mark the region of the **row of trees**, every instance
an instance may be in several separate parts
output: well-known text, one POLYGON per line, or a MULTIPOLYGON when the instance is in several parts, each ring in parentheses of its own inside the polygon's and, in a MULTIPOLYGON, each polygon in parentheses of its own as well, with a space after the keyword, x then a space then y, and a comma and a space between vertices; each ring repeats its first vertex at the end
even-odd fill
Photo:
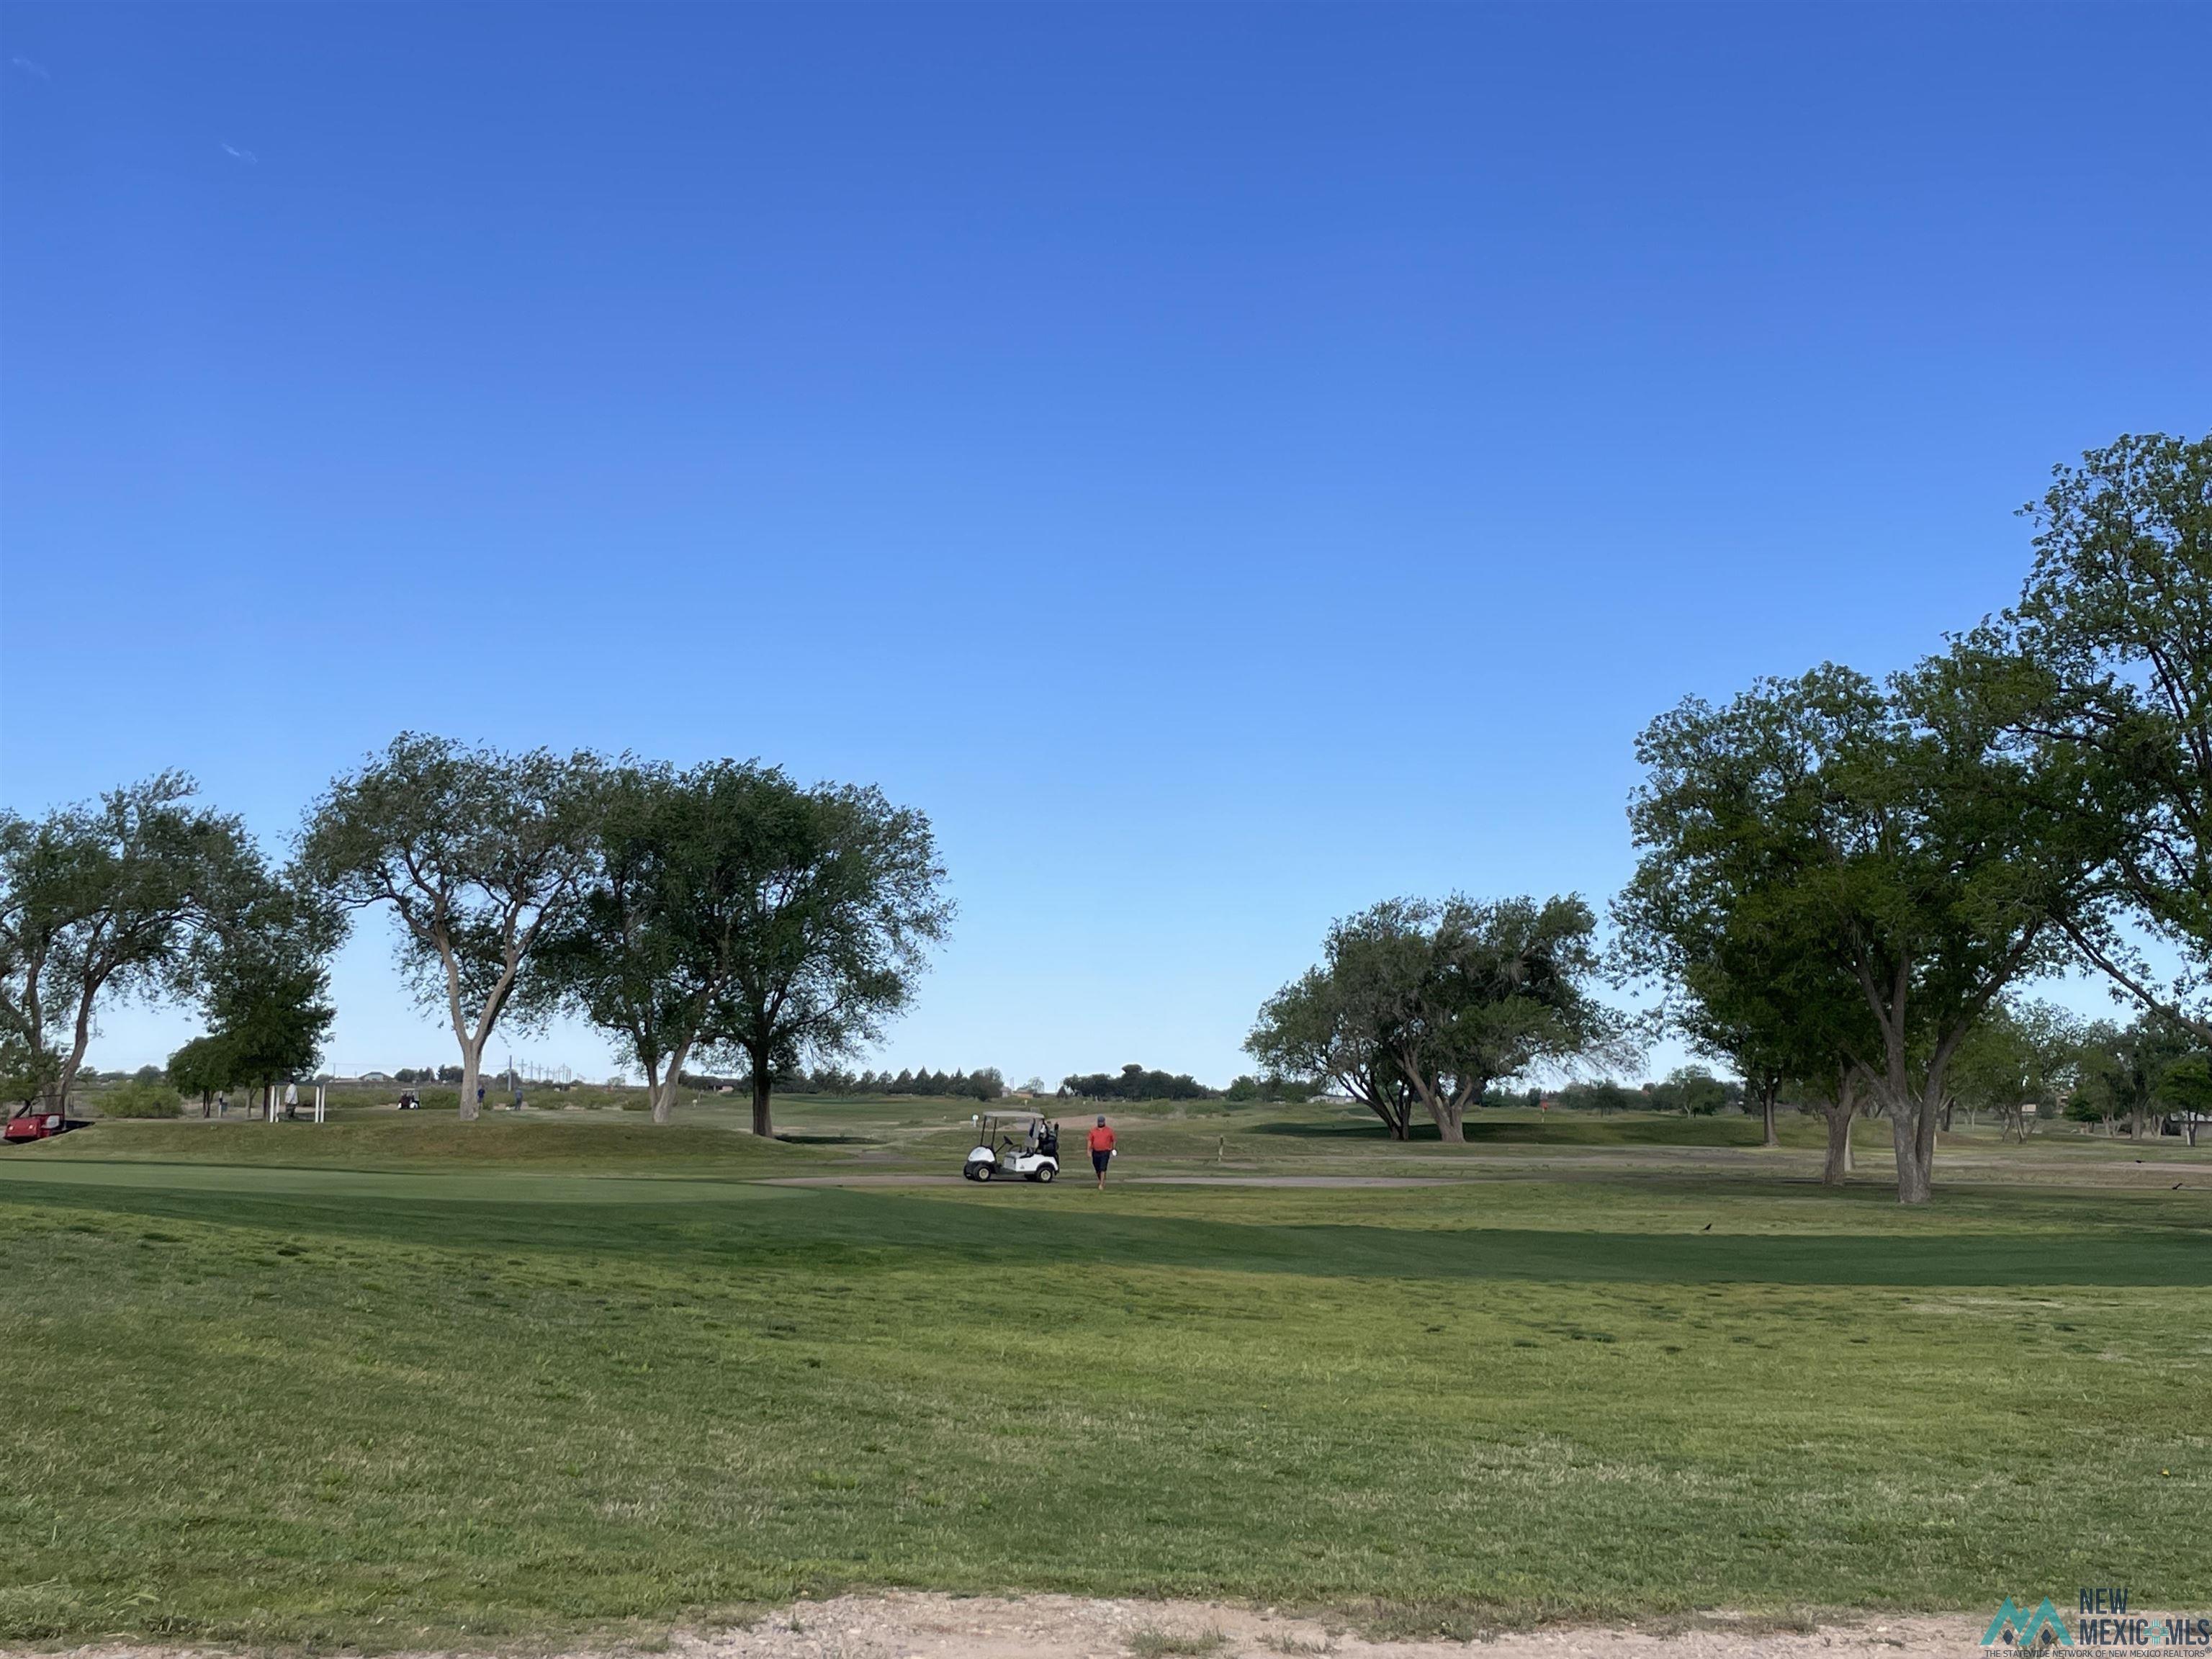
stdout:
POLYGON ((837 1093, 874 1094, 967 1099, 987 1103, 1003 1098, 1007 1090, 1002 1073, 996 1067, 986 1067, 969 1073, 957 1071, 949 1075, 942 1072, 902 1070, 897 1073, 867 1072, 842 1079, 844 1085, 833 1091, 837 1093))
POLYGON ((2033 1001, 1997 1005, 1960 1045, 1947 1080, 1953 1107, 1972 1121, 1985 1113, 2024 1140, 2044 1113, 2056 1110, 2078 1123, 2099 1125, 2111 1135, 2124 1123, 2130 1138, 2142 1139, 2167 1111, 2177 1115, 2188 1145, 2195 1146, 2198 1117, 2212 1110, 2212 1067, 2192 1033, 2159 1013, 2146 1012, 2124 1028, 2110 1020, 2087 1020, 2051 1005, 2033 1001))
POLYGON ((358 771, 339 779, 310 811, 298 856, 302 881, 345 909, 386 907, 400 921, 402 966, 420 998, 448 1018, 461 1054, 460 1115, 473 1117, 483 1050, 502 1018, 574 1012, 616 1038, 646 1076, 654 1121, 667 1121, 687 1060, 726 1055, 750 1081, 754 1132, 770 1136, 775 1078, 872 1041, 909 999, 927 946, 942 938, 952 912, 927 821, 867 787, 798 785, 778 769, 723 759, 691 768, 581 753, 507 755, 405 733, 358 771))
POLYGON ((36 820, 0 815, 0 1066, 10 1097, 68 1100, 103 1004, 125 995, 197 1001, 210 1030, 172 1059, 172 1080, 193 1091, 260 1082, 312 1068, 331 1020, 325 964, 356 911, 386 908, 399 921, 400 963, 413 990, 449 1022, 458 1047, 461 1115, 473 1118, 483 1050, 501 1023, 576 1013, 616 1037, 647 1076, 654 1121, 666 1121, 686 1062, 729 1060, 750 1081, 755 1131, 770 1134, 773 1083, 869 1043, 910 997, 927 947, 942 938, 953 912, 927 821, 867 787, 799 786, 777 769, 726 760, 685 769, 624 757, 501 753, 404 733, 313 805, 289 867, 274 869, 234 819, 194 805, 190 781, 173 774, 36 820))
MULTIPOLYGON (((1692 697, 1649 726, 1637 744, 1646 776, 1630 804, 1638 867, 1611 908, 1617 935, 1609 957, 1595 943, 1595 917, 1579 897, 1389 901, 1334 925, 1319 964, 1264 1005, 1246 1047, 1271 1072, 1343 1087, 1402 1139, 1419 1112, 1456 1141, 1465 1112, 1503 1079, 1617 1060, 1636 1033, 1593 994, 1601 976, 1661 988, 1656 1019, 1735 1072, 1771 1145, 1784 1096, 1810 1102, 1828 1120, 1827 1180, 1850 1170, 1851 1122, 1870 1107, 1890 1121, 1901 1201, 1929 1198, 1937 1129, 1965 1099, 2022 1103, 2063 1086, 2068 1104, 2128 1100, 2139 1124, 2153 1091, 2128 1046, 2212 1042, 2212 440, 2126 436, 2057 473, 2033 519, 2035 562, 2020 601, 1913 668, 1881 681, 1834 664, 1758 684, 1723 706, 1692 697), (2022 985, 2074 965, 2098 971, 2145 1013, 2134 1033, 2058 1031, 2050 1015, 2012 1000, 2022 985)), ((1678 1073, 1686 1111, 1723 1103, 1727 1086, 1678 1073)), ((2185 1090, 2198 1058, 2166 1067, 2185 1090)))
MULTIPOLYGON (((2024 1140, 2043 1116, 2057 1112, 2074 1122, 2140 1138, 2156 1133, 2159 1121, 2173 1113, 2191 1146, 2196 1145, 2196 1116, 2212 1112, 2212 1060, 2188 1031, 2155 1013, 2142 1012, 2130 1024, 2084 1018, 2045 1002, 2007 1000, 1996 1004, 1961 1042, 1946 1075, 1942 1129, 1961 1115, 1970 1126, 1985 1115, 2024 1140)), ((1607 1079, 1573 1081, 1555 1089, 1531 1088, 1521 1101, 1528 1106, 1606 1113, 1634 1109, 1705 1116, 1726 1110, 1762 1110, 1741 1082, 1716 1076, 1705 1066, 1687 1064, 1660 1080, 1631 1086, 1607 1079)), ((1879 1098, 1869 1096, 1869 1115, 1881 1115, 1879 1098)))
POLYGON ((0 1098, 67 1102, 81 1075, 100 1008, 119 998, 182 1000, 199 1006, 210 1030, 182 1057, 190 1087, 221 1088, 267 1082, 312 1063, 331 1020, 324 963, 343 929, 333 907, 271 866, 236 818, 196 805, 190 780, 173 772, 33 820, 0 811, 0 1098))
POLYGON ((1831 663, 1795 678, 1763 680, 1723 706, 1691 698, 1650 725, 1638 744, 1647 775, 1630 808, 1639 864, 1614 909, 1626 965, 1665 987, 1667 1018, 1703 1052, 1727 1061, 1765 1107, 1794 1087, 1815 1097, 1830 1121, 1829 1179, 1848 1168, 1850 1122, 1869 1100, 1890 1121, 1901 1201, 1929 1198, 1937 1127, 1953 1108, 1960 1066, 2002 1048, 2006 999, 2036 977, 2084 964, 2165 1024, 2211 1044, 2212 830, 2212 440, 2127 436, 2057 473, 2033 517, 2036 559, 2020 601, 1911 670, 1879 680, 1831 663))
MULTIPOLYGON (((1723 705, 1692 697, 1650 724, 1638 741, 1645 777, 1630 805, 1638 867, 1611 911, 1619 938, 1609 965, 1580 897, 1387 901, 1331 928, 1322 963, 1267 1000, 1246 1044, 1268 1077, 1343 1087, 1402 1139, 1419 1112, 1449 1140, 1493 1085, 1541 1067, 1601 1066, 1629 1052, 1631 1028, 1593 989, 1607 970, 1662 987, 1660 1018, 1737 1074, 1767 1129, 1785 1093, 1813 1100, 1829 1122, 1829 1178, 1848 1169, 1852 1120, 1871 1106, 1890 1122, 1902 1201, 1929 1197, 1937 1130, 1980 1073, 2027 1086, 2005 1045, 2034 1023, 2018 991, 2055 969, 2084 965, 2193 1048, 2212 1041, 2212 438, 2125 437, 2057 471, 2033 519, 2035 561, 2018 602, 1910 670, 1879 680, 1835 664, 1759 683, 1723 705)), ((272 870, 234 820, 198 807, 173 775, 36 821, 0 817, 0 1065, 9 1089, 68 1097, 103 1000, 130 994, 195 998, 209 1015, 207 1073, 251 1081, 328 1026, 322 965, 350 912, 387 906, 401 922, 402 962, 420 995, 449 1020, 461 1055, 461 1112, 472 1116, 481 1054, 500 1021, 573 1011, 617 1036, 638 1062, 665 1121, 685 1064, 727 1055, 751 1081, 756 1131, 769 1134, 774 1081, 853 1052, 901 1008, 951 914, 927 822, 867 788, 798 787, 777 769, 726 760, 689 769, 591 755, 501 754, 410 733, 333 786, 310 811, 292 867, 272 870)), ((1194 1079, 1130 1068, 1066 1079, 1064 1091, 1103 1098, 1207 1093, 1194 1079)))
MULTIPOLYGON (((776 1076, 775 1089, 786 1093, 839 1096, 884 1095, 955 1098, 988 1102, 1003 1098, 1007 1090, 1002 1073, 994 1066, 946 1073, 940 1071, 902 1069, 896 1073, 871 1070, 855 1073, 831 1062, 776 1076)), ((748 1078, 723 1079, 685 1073, 681 1079, 684 1088, 720 1088, 748 1082, 748 1078)))
POLYGON ((1172 1074, 1130 1062, 1115 1073, 1073 1074, 1064 1078, 1058 1091, 1061 1096, 1089 1100, 1126 1101, 1147 1100, 1192 1100, 1212 1097, 1215 1092, 1188 1074, 1172 1074))

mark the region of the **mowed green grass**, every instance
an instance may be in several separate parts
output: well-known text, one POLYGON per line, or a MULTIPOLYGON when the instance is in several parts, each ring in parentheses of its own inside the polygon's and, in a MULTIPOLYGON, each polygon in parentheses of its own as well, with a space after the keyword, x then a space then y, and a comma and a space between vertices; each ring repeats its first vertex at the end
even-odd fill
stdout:
POLYGON ((1816 1152, 1742 1153, 1701 1124, 1608 1136, 1583 1166, 1338 1137, 1329 1118, 1132 1119, 1124 1165, 1200 1171, 1239 1156, 1352 1173, 1474 1175, 1449 1185, 1324 1189, 1178 1186, 840 1188, 767 1184, 787 1175, 932 1164, 949 1121, 855 1103, 816 1109, 814 1145, 757 1146, 720 1122, 116 1126, 0 1159, 1 1335, 13 1403, 0 1432, 0 1638, 37 1641, 111 1635, 372 1648, 544 1638, 607 1625, 650 1628, 850 1585, 1216 1595, 1366 1610, 1435 1629, 1559 1615, 1624 1616, 1693 1609, 1952 1608, 2124 1583, 2144 1607, 2212 1604, 2212 1176, 2162 1148, 2159 1179, 2119 1188, 2067 1180, 2065 1156, 2034 1145, 1923 1211, 1899 1211, 1878 1177, 1831 1193, 1808 1182, 1816 1152), (1701 1145, 1743 1165, 1685 1168, 1674 1154, 1701 1145))

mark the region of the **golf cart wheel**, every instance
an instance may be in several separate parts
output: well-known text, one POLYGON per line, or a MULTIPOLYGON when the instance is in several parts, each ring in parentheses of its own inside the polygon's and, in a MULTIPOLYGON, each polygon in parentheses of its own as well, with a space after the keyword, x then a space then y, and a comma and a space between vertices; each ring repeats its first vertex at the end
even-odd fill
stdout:
POLYGON ((1042 1167, 1033 1174, 1032 1178, 1039 1182, 1048 1183, 1054 1180, 1057 1171, 1054 1166, 1048 1164, 1042 1167))

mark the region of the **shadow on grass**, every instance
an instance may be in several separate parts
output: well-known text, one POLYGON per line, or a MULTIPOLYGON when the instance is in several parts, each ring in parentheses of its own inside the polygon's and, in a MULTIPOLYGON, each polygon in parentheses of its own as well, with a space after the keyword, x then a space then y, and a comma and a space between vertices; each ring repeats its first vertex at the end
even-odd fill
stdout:
POLYGON ((1357 1224, 1273 1224, 1076 1211, 1039 1191, 1034 1202, 972 1204, 843 1189, 753 1188, 746 1203, 573 1205, 380 1195, 372 1205, 348 1194, 258 1194, 70 1185, 18 1179, 0 1188, 0 1201, 58 1209, 216 1222, 291 1235, 438 1243, 441 1247, 587 1252, 692 1261, 717 1270, 801 1255, 818 1265, 896 1267, 931 1259, 1006 1267, 1074 1264, 1414 1280, 1498 1279, 1627 1283, 1759 1283, 1835 1286, 2212 1285, 2212 1228, 2108 1228, 2097 1233, 1734 1234, 1486 1229, 1407 1229, 1357 1224))
MULTIPOLYGON (((1758 1146, 1761 1131, 1758 1121, 1747 1118, 1682 1118, 1641 1115, 1615 1118, 1516 1119, 1490 1121, 1471 1115, 1462 1124, 1467 1144, 1518 1144, 1572 1146, 1676 1146, 1705 1147, 1758 1146)), ((1239 1133, 1335 1142, 1390 1143, 1378 1119, 1346 1116, 1324 1120, 1284 1120, 1252 1125, 1239 1133)), ((1432 1121, 1413 1125, 1409 1141, 1437 1144, 1442 1136, 1432 1121)))

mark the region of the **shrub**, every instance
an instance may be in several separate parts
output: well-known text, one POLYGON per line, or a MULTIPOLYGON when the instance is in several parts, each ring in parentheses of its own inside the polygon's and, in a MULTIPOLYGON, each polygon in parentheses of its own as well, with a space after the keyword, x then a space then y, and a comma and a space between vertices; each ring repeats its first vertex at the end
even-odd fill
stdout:
POLYGON ((135 1080, 112 1087, 96 1097, 95 1103, 102 1117, 121 1119, 176 1118, 182 1115, 182 1099, 176 1091, 159 1083, 135 1080))

